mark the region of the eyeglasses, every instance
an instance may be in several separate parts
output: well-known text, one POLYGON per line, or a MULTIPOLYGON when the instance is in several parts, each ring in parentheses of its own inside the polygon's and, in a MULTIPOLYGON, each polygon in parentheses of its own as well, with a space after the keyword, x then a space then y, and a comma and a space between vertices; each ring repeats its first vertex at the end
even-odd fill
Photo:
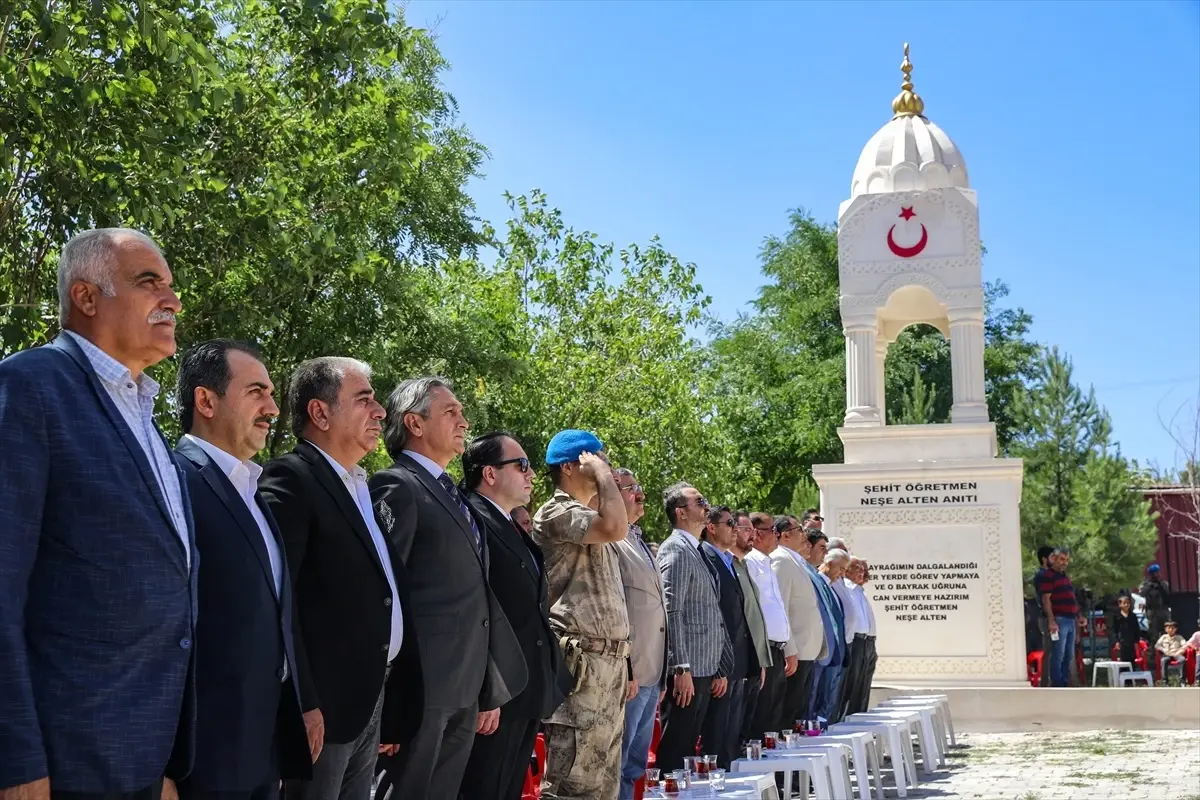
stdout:
POLYGON ((637 483, 630 484, 632 485, 625 486, 618 484, 618 489, 623 492, 630 492, 634 494, 642 493, 642 487, 637 483))
POLYGON ((496 468, 500 468, 509 464, 517 464, 519 472, 523 474, 528 472, 530 468, 530 460, 526 457, 521 457, 495 462, 489 465, 496 468))
POLYGON ((709 503, 703 496, 695 498, 695 506, 702 508, 709 508, 709 503))

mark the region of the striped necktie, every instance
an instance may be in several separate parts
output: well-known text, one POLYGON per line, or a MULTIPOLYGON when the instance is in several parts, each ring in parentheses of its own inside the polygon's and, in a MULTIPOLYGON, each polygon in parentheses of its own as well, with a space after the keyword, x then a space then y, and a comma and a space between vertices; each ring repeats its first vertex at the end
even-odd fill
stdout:
POLYGON ((452 480, 448 473, 444 472, 437 478, 438 482, 460 509, 469 524, 475 540, 475 547, 478 555, 482 554, 480 532, 474 517, 458 489, 454 485, 452 480))

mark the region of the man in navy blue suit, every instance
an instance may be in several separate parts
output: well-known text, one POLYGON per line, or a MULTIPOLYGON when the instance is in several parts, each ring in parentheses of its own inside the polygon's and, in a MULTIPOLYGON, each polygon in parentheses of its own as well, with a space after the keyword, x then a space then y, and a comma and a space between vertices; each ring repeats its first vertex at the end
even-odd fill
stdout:
POLYGON ((82 232, 65 245, 57 268, 62 333, 50 345, 15 354, 0 365, 0 800, 103 797, 151 800, 175 794, 169 780, 182 778, 191 767, 193 637, 196 615, 197 558, 193 544, 187 487, 152 417, 159 386, 144 370, 175 353, 175 315, 180 309, 169 267, 153 240, 129 228, 82 232))
POLYGON ((255 346, 244 342, 213 340, 196 345, 183 355, 178 378, 178 397, 183 435, 175 456, 185 475, 193 509, 196 545, 200 555, 196 685, 197 707, 195 763, 191 775, 178 786, 182 800, 272 800, 278 796, 281 778, 310 779, 315 748, 310 748, 301 711, 292 635, 292 593, 282 539, 271 512, 257 488, 262 468, 250 460, 265 446, 272 420, 279 415, 272 382, 255 346))

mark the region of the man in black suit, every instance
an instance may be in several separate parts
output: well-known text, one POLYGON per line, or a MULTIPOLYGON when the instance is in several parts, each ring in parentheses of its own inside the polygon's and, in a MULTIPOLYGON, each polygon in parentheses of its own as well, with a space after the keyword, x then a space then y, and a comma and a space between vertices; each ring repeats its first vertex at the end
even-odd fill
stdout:
POLYGON ((423 683, 408 595, 409 579, 401 559, 395 557, 373 514, 365 473, 357 462, 377 447, 384 411, 373 395, 369 366, 349 358, 324 357, 302 363, 292 376, 287 401, 297 445, 293 452, 267 463, 260 488, 281 530, 294 589, 296 669, 308 735, 315 759, 312 781, 289 781, 285 789, 290 800, 369 800, 378 753, 404 748, 421 723, 423 683))
POLYGON ((388 398, 385 444, 395 463, 370 479, 371 494, 379 520, 411 578, 412 611, 425 680, 424 719, 409 749, 402 754, 395 778, 396 798, 448 799, 458 794, 475 735, 492 735, 498 726, 500 707, 523 690, 527 677, 525 661, 511 627, 488 586, 488 544, 481 527, 445 468, 463 450, 467 422, 447 380, 428 377, 401 382, 388 398))
POLYGON ((529 674, 526 688, 501 708, 499 725, 491 736, 476 736, 460 791, 464 800, 520 800, 525 775, 541 720, 554 712, 572 687, 558 685, 561 669, 561 651, 549 626, 547 592, 542 551, 514 521, 511 511, 529 502, 533 477, 528 457, 519 443, 506 433, 493 433, 474 439, 463 454, 464 487, 466 500, 485 531, 488 545, 490 585, 521 646, 529 674))
POLYGON ((713 697, 709 704, 703 726, 703 748, 706 753, 715 753, 721 766, 729 770, 731 761, 738 757, 747 679, 751 677, 760 688, 762 673, 745 615, 745 597, 737 576, 730 550, 735 538, 734 518, 729 507, 719 506, 710 510, 700 549, 718 582, 720 607, 723 624, 733 648, 734 666, 728 676, 728 689, 721 697, 713 697))
POLYGON ((199 615, 196 633, 196 676, 197 710, 194 768, 177 789, 183 800, 271 800, 278 796, 280 777, 310 779, 313 765, 295 681, 290 580, 278 528, 257 487, 262 469, 250 459, 265 446, 272 419, 279 415, 270 378, 256 347, 247 343, 216 339, 193 347, 182 357, 177 386, 182 429, 186 432, 176 449, 176 460, 185 475, 191 498, 199 563, 199 615))

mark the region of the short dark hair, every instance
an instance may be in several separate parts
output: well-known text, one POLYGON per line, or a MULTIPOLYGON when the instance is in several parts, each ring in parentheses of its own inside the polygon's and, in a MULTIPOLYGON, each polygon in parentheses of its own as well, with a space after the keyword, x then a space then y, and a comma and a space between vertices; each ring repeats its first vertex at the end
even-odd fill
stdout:
POLYGON ((462 457, 463 473, 463 486, 470 491, 478 488, 482 482, 483 469, 487 466, 492 465, 502 459, 503 443, 505 439, 515 439, 511 434, 501 431, 487 433, 475 438, 465 447, 462 457))
POLYGON ((195 399, 195 388, 204 387, 222 397, 227 390, 232 377, 227 354, 232 351, 244 352, 262 363, 261 351, 251 342, 229 339, 214 339, 196 344, 187 350, 181 358, 176 388, 179 407, 181 428, 184 433, 190 432, 194 423, 195 399))
POLYGON ((743 510, 736 510, 731 513, 735 522, 743 518, 749 519, 751 516, 750 512, 743 510))
POLYGON ((1042 562, 1055 552, 1054 546, 1044 545, 1037 549, 1037 557, 1040 564, 1042 562))
POLYGON ((691 484, 681 481, 667 487, 663 492, 664 508, 668 523, 674 527, 677 523, 676 511, 687 507, 688 501, 684 493, 686 489, 694 488, 691 484))
POLYGON ((311 400, 320 400, 332 408, 337 406, 337 398, 348 370, 357 370, 370 379, 372 369, 366 364, 353 358, 330 356, 315 358, 301 363, 292 374, 289 384, 287 401, 293 434, 298 438, 302 437, 310 421, 307 408, 311 400))
POLYGON ((752 525, 756 527, 762 525, 773 526, 773 522, 771 516, 764 512, 751 512, 749 515, 752 525))
POLYGON ((723 514, 728 513, 733 517, 733 510, 728 506, 724 505, 720 505, 715 507, 710 508, 708 516, 709 523, 716 523, 720 521, 723 514))
POLYGON ((809 543, 814 545, 819 541, 823 539, 828 541, 827 535, 822 531, 818 529, 808 529, 806 533, 809 543))
POLYGON ((785 515, 774 516, 773 525, 776 535, 780 535, 792 525, 791 518, 785 515))

